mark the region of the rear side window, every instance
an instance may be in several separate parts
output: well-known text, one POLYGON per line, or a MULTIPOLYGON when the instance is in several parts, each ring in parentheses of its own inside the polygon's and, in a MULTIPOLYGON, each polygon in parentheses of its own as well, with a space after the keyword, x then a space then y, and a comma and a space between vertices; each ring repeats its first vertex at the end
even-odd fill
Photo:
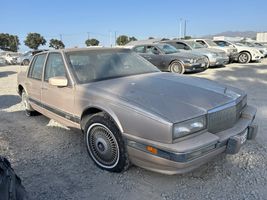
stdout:
POLYGON ((47 54, 43 54, 39 55, 35 57, 33 65, 32 65, 30 70, 29 77, 32 78, 39 80, 43 79, 42 78, 42 73, 44 65, 44 64, 46 57, 47 54))
POLYGON ((65 71, 65 67, 63 59, 61 55, 62 54, 56 53, 50 53, 48 56, 45 72, 45 75, 44 80, 47 81, 52 77, 62 76, 66 76, 65 71))
POLYGON ((171 44, 174 46, 178 49, 186 49, 186 45, 182 43, 177 42, 176 44, 171 44))
POLYGON ((144 53, 145 51, 145 46, 137 46, 139 47, 135 47, 134 50, 135 52, 140 53, 144 53))

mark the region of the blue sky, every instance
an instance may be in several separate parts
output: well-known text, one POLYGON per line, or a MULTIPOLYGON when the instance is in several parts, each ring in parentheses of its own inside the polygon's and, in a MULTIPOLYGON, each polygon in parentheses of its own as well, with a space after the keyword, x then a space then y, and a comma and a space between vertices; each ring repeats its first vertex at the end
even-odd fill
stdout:
MULTIPOLYGON (((89 34, 89 38, 96 38, 100 41, 102 45, 110 45, 110 40, 114 44, 115 32, 119 35, 124 34, 135 37, 139 39, 145 39, 150 36, 157 37, 177 37, 179 34, 179 19, 182 18, 188 20, 187 27, 187 35, 198 36, 213 34, 224 31, 245 31, 249 30, 258 31, 267 31, 267 0, 224 0, 219 1, 211 0, 149 0, 115 0, 111 1, 105 0, 99 0, 95 1, 83 0, 70 1, 66 0, 44 0, 40 1, 32 0, 23 1, 19 0, 1 0, 0 25, 0 32, 19 35, 21 44, 29 32, 37 32, 44 36, 48 41, 52 38, 59 38, 62 33, 62 38, 67 47, 77 46, 82 47, 89 34)), ((27 49, 23 44, 19 47, 22 51, 27 49)))

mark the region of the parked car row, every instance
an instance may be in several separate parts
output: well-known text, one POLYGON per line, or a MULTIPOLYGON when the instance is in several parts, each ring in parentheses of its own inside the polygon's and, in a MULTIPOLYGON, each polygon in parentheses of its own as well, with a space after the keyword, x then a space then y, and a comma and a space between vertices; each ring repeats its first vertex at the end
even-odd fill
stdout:
POLYGON ((266 56, 267 56, 267 48, 258 44, 252 44, 236 42, 232 42, 221 40, 201 39, 179 40, 154 40, 133 41, 127 44, 126 47, 130 48, 137 53, 143 57, 163 71, 167 71, 177 73, 181 73, 208 69, 206 68, 211 67, 223 65, 236 61, 240 63, 247 63, 251 61, 257 61, 266 56))

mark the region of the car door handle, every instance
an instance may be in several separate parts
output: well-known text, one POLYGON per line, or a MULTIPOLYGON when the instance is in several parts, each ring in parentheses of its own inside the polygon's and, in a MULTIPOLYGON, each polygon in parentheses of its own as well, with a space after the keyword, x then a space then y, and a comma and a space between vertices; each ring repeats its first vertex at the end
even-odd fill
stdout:
POLYGON ((48 90, 48 88, 44 87, 40 88, 43 90, 48 90))

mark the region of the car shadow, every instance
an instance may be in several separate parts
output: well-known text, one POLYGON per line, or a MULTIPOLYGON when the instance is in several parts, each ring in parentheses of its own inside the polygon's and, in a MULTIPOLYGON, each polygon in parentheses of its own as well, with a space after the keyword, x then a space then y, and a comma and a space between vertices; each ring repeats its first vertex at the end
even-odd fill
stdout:
POLYGON ((0 109, 6 109, 21 102, 21 98, 17 95, 1 95, 0 98, 0 109))
POLYGON ((5 72, 0 72, 0 78, 7 77, 10 75, 16 74, 18 72, 10 71, 3 71, 5 72))

